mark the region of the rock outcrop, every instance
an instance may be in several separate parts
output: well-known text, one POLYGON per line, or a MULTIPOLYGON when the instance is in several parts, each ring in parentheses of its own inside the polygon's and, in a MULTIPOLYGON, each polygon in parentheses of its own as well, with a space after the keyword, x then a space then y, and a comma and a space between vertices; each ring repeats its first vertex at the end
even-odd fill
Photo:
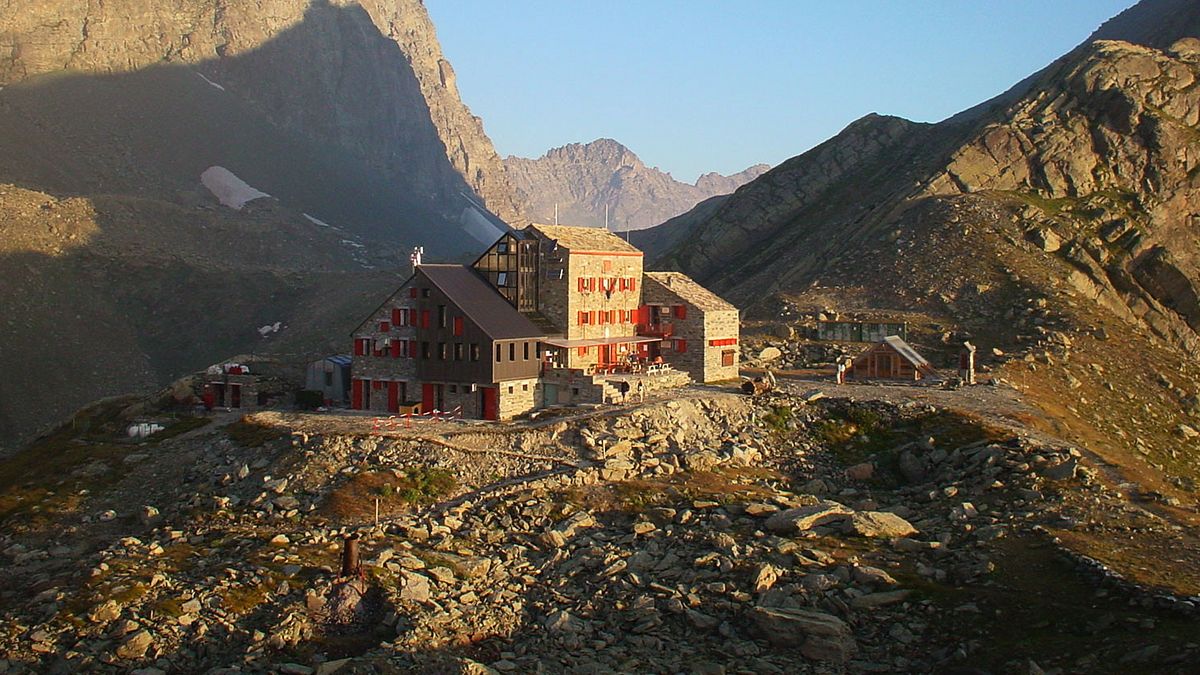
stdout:
POLYGON ((648 167, 628 148, 611 139, 600 139, 584 144, 572 144, 553 149, 538 159, 506 157, 504 163, 521 211, 528 217, 544 222, 553 222, 556 204, 560 222, 596 227, 604 226, 607 207, 610 228, 616 230, 639 230, 657 225, 690 209, 698 203, 714 196, 728 194, 767 171, 769 166, 761 164, 729 176, 713 173, 704 174, 693 184, 681 182, 656 168, 648 167))

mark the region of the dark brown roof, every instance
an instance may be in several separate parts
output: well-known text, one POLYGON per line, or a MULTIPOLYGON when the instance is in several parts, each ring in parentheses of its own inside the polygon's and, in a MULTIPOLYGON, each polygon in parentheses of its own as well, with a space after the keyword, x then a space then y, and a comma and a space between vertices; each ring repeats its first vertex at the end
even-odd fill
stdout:
POLYGON ((418 271, 423 274, 447 296, 463 313, 492 339, 512 339, 546 337, 545 331, 537 327, 505 300, 492 285, 487 282, 471 268, 463 265, 441 264, 423 264, 418 267, 418 271))

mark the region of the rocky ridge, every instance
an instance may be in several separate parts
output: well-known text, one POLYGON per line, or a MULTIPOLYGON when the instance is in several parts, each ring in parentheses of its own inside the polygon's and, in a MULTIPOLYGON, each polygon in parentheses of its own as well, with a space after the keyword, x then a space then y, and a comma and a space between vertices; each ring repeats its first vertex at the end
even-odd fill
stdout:
POLYGON ((654 226, 690 209, 698 203, 714 196, 732 193, 770 168, 760 163, 728 177, 713 172, 700 176, 695 184, 682 183, 653 167, 648 167, 628 148, 611 139, 599 139, 585 144, 576 143, 552 149, 537 159, 507 157, 503 162, 521 211, 527 218, 552 223, 557 205, 560 222, 591 227, 604 227, 607 206, 610 228, 614 230, 638 230, 654 226))

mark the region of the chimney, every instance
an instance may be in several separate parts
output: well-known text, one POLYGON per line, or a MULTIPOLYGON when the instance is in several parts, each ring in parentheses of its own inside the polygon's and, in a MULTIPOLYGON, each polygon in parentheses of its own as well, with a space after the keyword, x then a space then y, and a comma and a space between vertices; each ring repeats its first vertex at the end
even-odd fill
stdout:
POLYGON ((417 246, 412 249, 410 256, 410 260, 412 264, 412 270, 415 275, 418 267, 422 264, 423 252, 423 247, 417 246))

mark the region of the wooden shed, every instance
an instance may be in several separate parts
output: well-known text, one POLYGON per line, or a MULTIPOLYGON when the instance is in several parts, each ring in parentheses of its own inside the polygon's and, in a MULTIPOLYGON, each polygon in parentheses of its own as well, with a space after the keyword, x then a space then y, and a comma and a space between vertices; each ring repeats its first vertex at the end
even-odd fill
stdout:
POLYGON ((885 338, 855 358, 848 374, 857 379, 888 379, 916 381, 928 377, 936 377, 936 372, 930 363, 925 359, 910 345, 898 336, 892 335, 885 338))

